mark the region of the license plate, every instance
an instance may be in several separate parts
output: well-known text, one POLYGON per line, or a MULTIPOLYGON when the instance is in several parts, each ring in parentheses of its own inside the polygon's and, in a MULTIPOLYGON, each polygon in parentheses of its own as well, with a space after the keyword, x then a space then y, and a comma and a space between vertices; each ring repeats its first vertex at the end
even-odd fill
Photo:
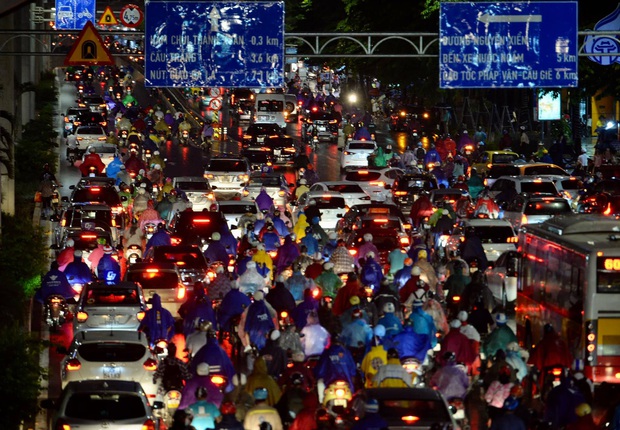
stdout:
POLYGON ((274 149, 274 155, 276 156, 280 156, 281 154, 281 150, 279 149, 274 149))
POLYGON ((333 406, 345 406, 345 408, 347 404, 347 400, 345 399, 335 399, 333 404, 335 405, 333 406))
POLYGON ((264 137, 257 137, 257 142, 260 143, 264 142, 264 137))
POLYGON ((326 131, 326 127, 322 126, 319 126, 318 129, 318 131, 322 132, 326 131))
POLYGON ((268 116, 264 115, 259 115, 258 118, 260 120, 268 120, 269 118, 268 116))
POLYGON ((103 369, 103 377, 107 379, 120 379, 121 375, 121 369, 117 367, 113 367, 105 366, 103 369))

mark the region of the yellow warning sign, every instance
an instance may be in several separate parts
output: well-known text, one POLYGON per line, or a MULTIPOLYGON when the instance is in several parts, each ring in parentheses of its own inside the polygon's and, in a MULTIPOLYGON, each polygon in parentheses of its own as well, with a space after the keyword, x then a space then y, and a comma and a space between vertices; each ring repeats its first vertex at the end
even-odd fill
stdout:
POLYGON ((116 17, 114 15, 112 10, 110 6, 107 6, 103 14, 98 22, 99 25, 118 25, 118 21, 116 17))
POLYGON ((65 58, 64 65, 113 65, 114 61, 111 56, 102 39, 91 21, 88 21, 78 36, 67 56, 65 58))

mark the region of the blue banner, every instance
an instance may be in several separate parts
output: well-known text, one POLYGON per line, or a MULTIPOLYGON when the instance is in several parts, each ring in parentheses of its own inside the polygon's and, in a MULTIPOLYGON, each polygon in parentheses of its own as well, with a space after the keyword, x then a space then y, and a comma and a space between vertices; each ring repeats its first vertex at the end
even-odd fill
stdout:
POLYGON ((491 88, 578 87, 578 29, 577 2, 553 1, 555 2, 445 3, 440 4, 439 64, 441 88, 491 88))
POLYGON ((55 28, 58 30, 81 30, 86 24, 88 20, 96 24, 95 16, 96 14, 96 0, 56 0, 56 11, 55 28))
POLYGON ((284 85, 284 2, 209 2, 147 1, 145 5, 145 85, 153 87, 279 87, 284 85))

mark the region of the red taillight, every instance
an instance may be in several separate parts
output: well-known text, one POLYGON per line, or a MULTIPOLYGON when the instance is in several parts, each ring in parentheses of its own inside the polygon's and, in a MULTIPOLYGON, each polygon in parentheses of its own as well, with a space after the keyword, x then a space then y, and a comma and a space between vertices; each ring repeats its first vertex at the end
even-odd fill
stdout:
POLYGON ((171 237, 171 244, 174 245, 178 245, 180 244, 182 240, 180 238, 176 237, 171 237))
POLYGON ((357 255, 358 251, 355 249, 350 249, 349 251, 350 255, 354 256, 357 255))
POLYGON ((142 430, 156 430, 156 427, 154 421, 150 419, 149 419, 145 421, 142 426, 142 430))
POLYGON ((607 208, 604 210, 603 214, 606 215, 610 215, 612 212, 611 205, 612 204, 608 203, 607 208))
POLYGON ((183 300, 185 297, 186 293, 186 289, 184 285, 180 284, 177 290, 177 300, 183 300))
POLYGON ((66 370, 69 371, 76 371, 80 369, 81 368, 81 364, 79 360, 74 358, 67 361, 66 366, 66 370))
POLYGON ((280 315, 282 320, 283 319, 284 319, 288 317, 288 312, 286 311, 282 311, 280 315))
POLYGON ((157 361, 151 358, 148 358, 143 364, 144 369, 148 371, 155 371, 157 368, 157 361))
POLYGON ((97 235, 95 234, 85 233, 87 234, 82 234, 81 237, 84 240, 92 240, 97 239, 97 235))
POLYGON ((91 187, 90 190, 95 193, 96 193, 100 192, 101 188, 99 187, 91 187))
POLYGON ((401 420, 406 423, 411 424, 419 420, 419 417, 415 416, 405 416, 401 417, 401 420))
POLYGON ((385 182, 381 181, 370 181, 369 184, 370 185, 372 186, 383 187, 385 186, 385 182))
POLYGON ((553 368, 552 371, 552 375, 556 377, 560 376, 562 373, 562 368, 553 368))
POLYGON ((405 196, 409 193, 406 191, 395 191, 394 194, 396 196, 405 196))
POLYGON ((206 219, 198 218, 193 220, 193 223, 198 224, 210 223, 211 221, 210 219, 206 219))

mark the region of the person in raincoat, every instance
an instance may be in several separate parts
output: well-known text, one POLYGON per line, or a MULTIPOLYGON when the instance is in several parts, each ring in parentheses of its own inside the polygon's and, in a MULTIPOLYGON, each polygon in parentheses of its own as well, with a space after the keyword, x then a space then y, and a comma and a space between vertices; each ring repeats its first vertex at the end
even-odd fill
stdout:
POLYGON ((396 388, 404 388, 413 386, 413 376, 406 371, 402 364, 397 349, 391 348, 388 352, 387 359, 387 363, 379 368, 375 375, 372 378, 370 387, 379 388, 389 387, 396 388))
POLYGON ((507 324, 507 319, 505 313, 498 313, 496 316, 496 327, 485 339, 481 346, 481 351, 485 356, 487 358, 494 356, 498 350, 506 350, 508 345, 512 342, 519 342, 515 334, 507 324))
POLYGON ((175 333, 175 320, 171 313, 161 305, 161 296, 155 292, 151 299, 151 308, 147 310, 144 317, 139 326, 139 330, 144 332, 149 340, 151 347, 152 347, 160 340, 171 341, 171 340, 175 333))
POLYGON ((245 272, 238 278, 236 282, 240 292, 244 294, 253 294, 258 291, 264 288, 267 284, 268 280, 259 273, 257 269, 257 263, 254 261, 249 261, 246 266, 245 272))
POLYGON ((346 284, 338 290, 332 308, 332 313, 336 316, 342 316, 351 306, 350 299, 353 297, 364 297, 365 295, 364 287, 359 280, 357 274, 351 273, 347 278, 346 284))
POLYGON ((273 199, 267 192, 265 187, 261 187, 261 189, 258 195, 255 199, 257 205, 259 210, 265 212, 271 211, 274 205, 273 199))
POLYGON ((314 283, 312 279, 306 278, 301 272, 301 267, 297 264, 293 264, 293 273, 284 283, 285 287, 289 290, 293 297, 296 302, 304 300, 304 293, 306 289, 310 289, 314 287, 314 283))
POLYGON ((322 354, 325 349, 329 344, 331 337, 329 333, 320 323, 315 309, 307 313, 307 318, 305 326, 301 330, 301 342, 304 354, 307 357, 317 356, 322 354))
POLYGON ((410 358, 414 358, 422 363, 425 359, 429 350, 432 349, 431 341, 428 335, 416 333, 410 320, 406 320, 402 331, 392 338, 392 342, 395 348, 396 348, 401 359, 410 358))
POLYGON ((227 265, 229 257, 225 246, 221 241, 221 234, 217 232, 214 232, 211 237, 211 241, 208 246, 204 253, 205 259, 210 263, 221 262, 227 265))
POLYGON ((397 335, 403 330, 403 326, 401 321, 395 314, 395 307, 394 303, 388 302, 383 307, 383 316, 378 320, 378 324, 382 325, 385 329, 385 335, 387 338, 391 338, 397 335))
POLYGON ((420 227, 424 218, 430 218, 434 211, 434 207, 429 195, 428 192, 422 192, 418 198, 412 204, 410 212, 410 216, 412 220, 415 227, 418 228, 420 227))
POLYGON ((196 330, 196 321, 210 321, 214 327, 217 327, 217 321, 214 310, 213 310, 211 298, 206 293, 204 287, 199 281, 194 286, 193 295, 186 308, 186 312, 183 317, 184 322, 183 327, 183 331, 186 337, 187 336, 196 330))
POLYGON ((216 273, 215 277, 210 283, 208 288, 210 296, 213 300, 222 300, 228 293, 232 288, 232 282, 224 266, 217 266, 215 271, 216 273))
POLYGON ((278 317, 275 311, 264 299, 264 292, 258 291, 253 294, 254 299, 253 303, 245 309, 241 317, 238 329, 239 336, 247 352, 254 346, 259 350, 265 346, 267 336, 270 332, 278 327, 278 317))
POLYGON ((66 265, 63 271, 68 281, 72 286, 76 284, 87 284, 93 280, 93 276, 91 271, 87 264, 83 261, 82 256, 83 254, 81 250, 74 250, 73 254, 74 258, 73 261, 66 265))
POLYGON ((472 199, 476 199, 481 192, 484 188, 484 183, 482 178, 478 174, 476 168, 472 167, 471 169, 470 178, 466 181, 469 189, 469 193, 472 199))
POLYGON ((366 254, 365 262, 362 268, 360 277, 361 281, 364 286, 369 286, 373 288, 373 290, 378 289, 380 284, 384 277, 381 266, 375 259, 375 253, 371 251, 366 254))
POLYGON ((109 178, 117 179, 117 175, 120 171, 121 170, 121 166, 124 166, 123 162, 120 157, 121 156, 116 156, 107 166, 105 170, 106 170, 106 176, 109 178))
POLYGON ((272 406, 278 402, 282 394, 281 390, 274 378, 268 374, 267 364, 264 357, 260 356, 255 360, 253 369, 251 373, 247 378, 247 382, 244 390, 249 393, 253 393, 255 389, 262 387, 266 389, 268 394, 266 399, 268 404, 272 406))
POLYGON ((358 252, 356 256, 356 263, 358 263, 360 259, 366 259, 368 254, 371 252, 376 256, 380 254, 377 248, 373 243, 373 236, 369 233, 365 233, 363 236, 364 243, 359 247, 358 252))
POLYGON ((298 217, 297 221, 293 229, 293 232, 298 242, 300 242, 306 234, 306 229, 310 226, 307 220, 307 216, 303 213, 301 213, 298 217))
MULTIPOLYGON (((456 355, 456 362, 463 363, 470 368, 476 357, 476 354, 470 341, 460 330, 461 324, 460 320, 455 319, 450 322, 450 329, 442 340, 442 350, 452 351, 456 355)), ((442 357, 438 357, 438 362, 442 365, 446 364, 442 357)))
POLYGON ((235 282, 231 284, 231 289, 223 298, 218 311, 217 317, 221 330, 230 332, 232 328, 230 325, 230 320, 237 315, 241 315, 246 308, 252 303, 251 300, 247 295, 240 291, 238 286, 235 282))
POLYGON ((185 409, 197 401, 196 392, 199 387, 203 387, 207 389, 209 401, 218 406, 221 404, 224 396, 221 392, 220 389, 211 382, 211 373, 217 373, 211 371, 211 366, 205 362, 201 362, 196 365, 196 370, 194 375, 191 379, 187 380, 181 392, 181 401, 179 405, 179 409, 185 409))
POLYGON ((267 301, 276 311, 280 315, 284 312, 290 314, 296 306, 295 299, 285 285, 281 280, 283 278, 278 277, 273 287, 269 291, 265 298, 267 301))
POLYGON ((270 399, 271 392, 266 387, 258 387, 251 392, 255 400, 255 405, 248 410, 245 416, 243 424, 244 429, 249 430, 283 430, 283 424, 279 413, 277 409, 271 406, 272 399, 270 399))
POLYGON ((318 277, 314 279, 315 284, 322 288, 323 292, 323 296, 328 297, 335 297, 339 289, 342 287, 343 283, 341 279, 334 272, 334 263, 328 262, 323 264, 323 271, 318 277))
POLYGON ((121 280, 121 269, 119 263, 112 257, 113 249, 111 246, 107 245, 102 248, 104 254, 98 262, 96 269, 97 278, 109 285, 113 285, 119 283, 121 280))
POLYGON ((275 251, 280 247, 280 236, 276 230, 274 225, 272 222, 268 222, 260 233, 259 238, 264 246, 266 251, 270 252, 275 251))
POLYGON ((394 274, 393 283, 396 289, 399 290, 404 286, 411 277, 411 271, 413 267, 413 259, 407 257, 403 262, 403 267, 394 274))
POLYGON ((308 255, 314 255, 320 251, 319 243, 312 233, 312 227, 308 226, 305 231, 304 237, 300 240, 301 245, 305 246, 307 250, 308 255))
POLYGON ((356 140, 368 140, 368 141, 372 140, 372 137, 369 131, 362 122, 361 126, 356 129, 353 139, 356 140))
POLYGON ((444 354, 444 364, 433 376, 430 382, 430 386, 439 391, 447 401, 454 399, 464 399, 469 387, 469 379, 465 371, 461 366, 457 365, 455 353, 447 350, 444 354))
POLYGON ((418 260, 415 262, 413 267, 420 267, 420 279, 428 286, 431 291, 436 291, 436 288, 439 281, 438 280, 434 267, 428 262, 427 257, 428 253, 424 250, 420 250, 418 253, 418 260))
POLYGON ((433 318, 426 312, 423 309, 424 301, 417 298, 413 300, 411 313, 408 319, 412 322, 414 332, 421 335, 428 336, 432 348, 437 344, 436 334, 437 330, 433 318))
POLYGON ((373 161, 374 167, 379 168, 383 168, 387 167, 387 158, 384 150, 382 146, 378 146, 377 148, 371 157, 373 161))
POLYGON ((334 265, 334 272, 337 274, 347 274, 355 270, 355 265, 356 261, 354 257, 350 254, 346 246, 346 242, 340 238, 337 242, 337 247, 332 253, 329 259, 334 265))
POLYGON ((319 396, 319 400, 322 402, 324 395, 324 390, 333 382, 337 380, 346 381, 351 389, 354 390, 354 381, 357 371, 357 366, 349 350, 345 347, 337 340, 331 342, 331 346, 323 351, 314 370, 314 374, 317 381, 317 385, 319 396))
POLYGON ((256 263, 256 268, 260 274, 264 277, 268 278, 273 277, 273 261, 271 257, 267 252, 264 244, 260 244, 256 247, 256 251, 251 259, 256 263))
POLYGON ((340 340, 352 353, 358 360, 360 363, 366 350, 366 346, 369 345, 373 337, 373 330, 369 325, 362 317, 362 312, 359 308, 353 311, 351 322, 343 325, 343 329, 340 335, 340 340))
POLYGON ((34 297, 35 300, 43 304, 49 295, 60 295, 67 299, 73 298, 76 294, 75 292, 69 283, 64 273, 59 270, 57 261, 52 261, 49 271, 44 276, 41 283, 41 287, 37 291, 34 297))
POLYGON ((284 243, 278 249, 278 251, 274 260, 275 266, 275 273, 278 274, 282 273, 285 269, 289 268, 300 254, 299 246, 294 242, 291 235, 287 235, 284 239, 284 243))

